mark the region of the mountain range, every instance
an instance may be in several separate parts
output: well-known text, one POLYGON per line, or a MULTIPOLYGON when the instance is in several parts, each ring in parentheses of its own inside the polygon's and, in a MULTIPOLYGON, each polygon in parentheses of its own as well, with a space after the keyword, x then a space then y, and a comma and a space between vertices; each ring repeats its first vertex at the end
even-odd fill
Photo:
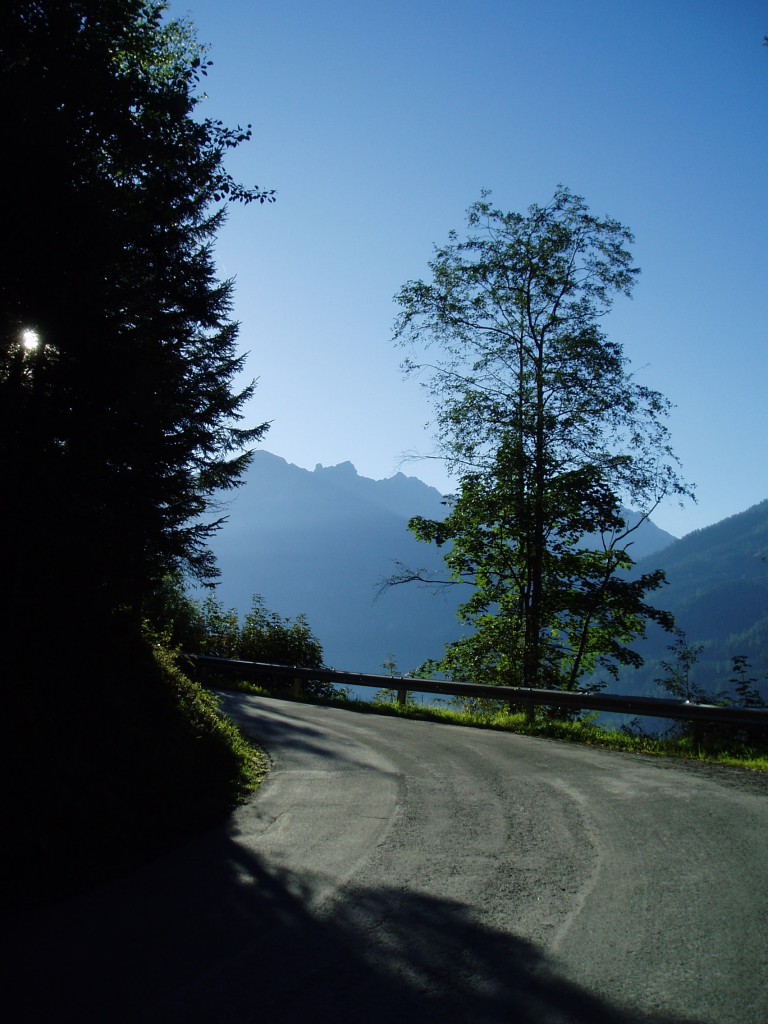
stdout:
MULTIPOLYGON (((342 670, 380 673, 385 663, 395 663, 401 672, 411 672, 429 658, 441 656, 445 644, 461 635, 455 611, 467 594, 462 586, 439 588, 407 584, 382 589, 383 582, 397 571, 398 563, 420 568, 439 576, 444 564, 437 548, 417 542, 407 530, 407 520, 416 515, 439 519, 447 513, 441 493, 415 477, 398 474, 380 481, 360 476, 351 462, 307 471, 265 451, 257 451, 241 487, 222 509, 229 519, 211 543, 222 573, 218 596, 226 606, 246 612, 255 593, 260 594, 268 608, 290 618, 303 613, 324 649, 326 664, 342 670)), ((674 549, 676 540, 649 521, 636 532, 632 553, 637 561, 674 549)))
POLYGON ((307 471, 265 451, 258 451, 241 487, 223 510, 229 521, 210 543, 222 573, 217 595, 225 605, 246 612, 255 592, 262 596, 268 608, 285 616, 305 615, 315 636, 322 642, 326 664, 341 670, 378 673, 385 662, 395 662, 404 673, 442 652, 443 645, 457 635, 456 609, 460 601, 455 587, 436 592, 413 585, 382 589, 383 582, 395 572, 397 561, 437 571, 443 565, 438 552, 416 541, 407 530, 407 521, 414 514, 437 518, 445 514, 440 492, 417 479, 400 474, 379 482, 359 476, 351 463, 307 471))
MULTIPOLYGON (((254 594, 260 594, 268 609, 291 618, 303 613, 324 650, 326 665, 342 670, 381 674, 391 664, 403 673, 415 671, 427 659, 440 657, 444 645, 462 634, 455 610, 467 594, 460 584, 438 588, 410 584, 382 587, 402 564, 439 576, 444 564, 438 549, 416 541, 407 530, 407 520, 416 515, 440 519, 446 512, 442 494, 417 478, 400 473, 380 481, 360 476, 351 463, 305 470, 265 451, 258 451, 242 484, 221 510, 229 519, 211 543, 222 573, 217 595, 225 606, 247 612, 254 594)), ((729 678, 733 655, 745 655, 762 691, 768 693, 768 500, 740 514, 677 539, 648 521, 637 531, 631 551, 638 573, 662 568, 668 584, 653 596, 658 606, 672 611, 689 644, 700 648, 692 679, 705 690, 721 690, 729 678)), ((607 678, 609 691, 666 696, 657 684, 672 638, 651 623, 647 639, 634 645, 646 660, 642 669, 623 671, 617 682, 607 678)))
MULTIPOLYGON (((768 504, 766 500, 738 514, 687 535, 653 554, 639 559, 636 569, 640 573, 657 567, 664 570, 668 583, 655 597, 659 605, 672 611, 689 644, 701 649, 691 677, 698 686, 713 693, 724 688, 732 673, 732 658, 737 655, 746 657, 759 689, 768 697, 768 504)), ((625 692, 656 694, 655 679, 659 674, 660 660, 669 657, 670 636, 651 625, 646 643, 637 647, 647 662, 640 670, 622 675, 621 684, 625 692)))

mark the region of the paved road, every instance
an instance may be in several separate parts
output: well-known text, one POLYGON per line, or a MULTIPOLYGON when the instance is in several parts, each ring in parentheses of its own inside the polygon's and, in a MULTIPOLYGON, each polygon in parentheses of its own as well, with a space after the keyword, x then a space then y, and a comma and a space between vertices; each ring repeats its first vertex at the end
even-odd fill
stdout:
POLYGON ((29 998, 24 1020, 331 1022, 463 1021, 551 1024, 765 1024, 768 1019, 768 891, 764 857, 768 822, 768 780, 733 771, 697 768, 520 737, 362 715, 271 700, 228 696, 226 710, 270 751, 274 770, 258 795, 229 826, 131 878, 23 923, 11 963, 29 998))

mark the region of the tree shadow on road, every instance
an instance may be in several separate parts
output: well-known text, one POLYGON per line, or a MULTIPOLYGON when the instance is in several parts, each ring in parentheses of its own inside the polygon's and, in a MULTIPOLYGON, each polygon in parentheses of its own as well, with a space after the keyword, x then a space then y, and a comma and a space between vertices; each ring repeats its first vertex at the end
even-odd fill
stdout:
POLYGON ((680 1024, 681 1018, 661 1015, 646 1017, 610 1004, 563 978, 535 945, 485 924, 459 903, 410 891, 397 891, 375 883, 346 889, 329 904, 317 906, 318 879, 293 877, 271 870, 228 829, 214 833, 127 878, 63 904, 19 918, 4 927, 5 1002, 22 1007, 21 1020, 58 1022, 239 1022, 321 1022, 352 1019, 371 1024, 418 1021, 559 1024, 680 1024))

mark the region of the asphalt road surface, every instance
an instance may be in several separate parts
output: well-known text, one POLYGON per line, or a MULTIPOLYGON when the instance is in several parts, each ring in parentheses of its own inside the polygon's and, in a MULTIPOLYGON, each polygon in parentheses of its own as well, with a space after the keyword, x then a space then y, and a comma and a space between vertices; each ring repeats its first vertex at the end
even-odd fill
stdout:
POLYGON ((10 960, 16 987, 25 993, 24 1011, 10 1020, 185 1022, 490 1022, 530 1024, 766 1024, 768 1020, 768 779, 740 771, 693 766, 522 737, 359 714, 274 700, 228 695, 224 707, 270 754, 274 768, 258 795, 224 828, 127 878, 21 922, 10 960))

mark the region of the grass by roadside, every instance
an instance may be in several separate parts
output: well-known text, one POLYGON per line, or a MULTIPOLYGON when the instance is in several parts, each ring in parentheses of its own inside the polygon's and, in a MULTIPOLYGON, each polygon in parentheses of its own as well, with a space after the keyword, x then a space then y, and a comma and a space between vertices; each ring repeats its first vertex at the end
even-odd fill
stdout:
MULTIPOLYGON (((572 722, 540 716, 532 723, 528 722, 524 713, 483 709, 468 711, 442 704, 423 705, 411 700, 400 706, 395 700, 379 698, 367 703, 339 692, 339 697, 311 702, 328 704, 359 713, 387 715, 473 728, 490 729, 577 743, 593 747, 747 769, 753 771, 768 772, 768 745, 740 741, 724 734, 723 730, 713 726, 703 730, 698 744, 688 735, 659 737, 641 734, 633 735, 618 730, 606 729, 595 724, 593 714, 572 722)), ((228 681, 221 681, 221 688, 265 696, 273 696, 270 691, 247 682, 228 681)))
POLYGON ((119 658, 108 644, 86 650, 71 669, 44 657, 10 666, 4 700, 7 727, 2 752, 0 811, 5 836, 0 884, 0 911, 13 914, 72 895, 150 860, 225 820, 231 810, 258 787, 267 772, 268 761, 218 709, 215 697, 180 671, 168 653, 122 638, 119 658))

